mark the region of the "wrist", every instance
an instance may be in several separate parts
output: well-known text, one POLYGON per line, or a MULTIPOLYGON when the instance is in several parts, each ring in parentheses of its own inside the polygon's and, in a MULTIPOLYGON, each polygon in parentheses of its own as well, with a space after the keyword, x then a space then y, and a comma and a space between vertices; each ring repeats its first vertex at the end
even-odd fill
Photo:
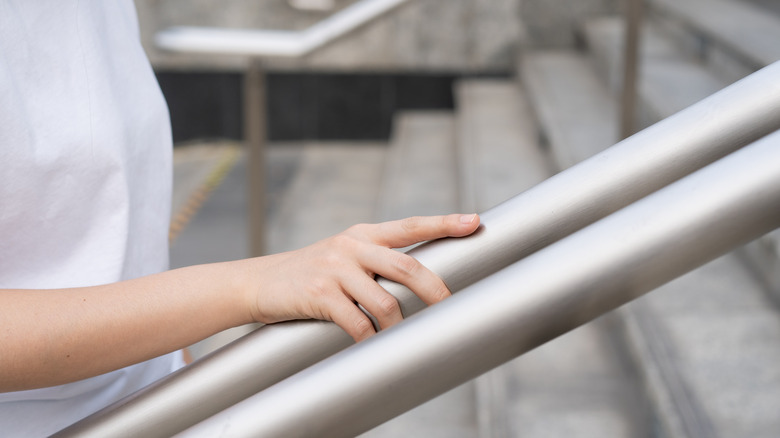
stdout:
POLYGON ((231 314, 235 316, 238 325, 259 322, 263 322, 258 300, 260 289, 264 284, 263 280, 267 256, 224 263, 228 271, 224 277, 227 281, 225 295, 230 297, 231 314))

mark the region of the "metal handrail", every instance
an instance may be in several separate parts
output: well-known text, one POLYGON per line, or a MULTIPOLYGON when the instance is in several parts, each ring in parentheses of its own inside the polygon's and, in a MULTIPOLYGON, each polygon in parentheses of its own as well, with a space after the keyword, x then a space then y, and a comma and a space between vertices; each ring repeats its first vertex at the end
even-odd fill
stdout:
MULTIPOLYGON (((556 175, 531 189, 484 213, 480 230, 469 238, 440 240, 417 248, 410 253, 443 278, 452 291, 457 291, 598 220, 771 133, 780 128, 780 63, 775 63, 573 167, 556 175)), ((350 345, 352 340, 334 324, 314 321, 299 321, 265 326, 190 366, 62 431, 59 436, 166 436, 181 430, 248 397, 350 345)), ((398 299, 404 315, 408 316, 423 308, 424 304, 405 287, 380 279, 381 284, 398 299)))
POLYGON ((294 8, 301 10, 312 11, 327 11, 332 9, 336 6, 335 4, 335 0, 287 0, 287 3, 294 8))
POLYGON ((159 32, 155 37, 156 44, 162 49, 178 52, 215 54, 223 55, 228 54, 258 57, 299 57, 310 53, 342 37, 404 4, 411 0, 361 0, 302 31, 284 31, 198 27, 173 27, 159 32))
POLYGON ((727 252, 780 226, 780 131, 736 152, 469 287, 447 300, 420 312, 391 329, 315 365, 177 435, 183 437, 345 437, 357 435, 597 317, 727 252))

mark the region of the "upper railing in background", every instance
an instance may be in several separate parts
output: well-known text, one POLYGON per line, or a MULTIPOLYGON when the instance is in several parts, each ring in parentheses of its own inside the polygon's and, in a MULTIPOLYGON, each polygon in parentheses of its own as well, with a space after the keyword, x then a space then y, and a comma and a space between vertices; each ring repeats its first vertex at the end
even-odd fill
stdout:
POLYGON ((255 57, 298 57, 306 55, 344 36, 406 3, 411 0, 362 0, 340 11, 312 26, 302 31, 287 31, 211 28, 207 27, 173 27, 159 32, 156 36, 156 44, 163 49, 178 52, 231 55, 241 55, 255 57))
POLYGON ((288 0, 287 3, 291 6, 295 8, 300 10, 315 11, 327 11, 332 10, 335 6, 335 0, 288 0))

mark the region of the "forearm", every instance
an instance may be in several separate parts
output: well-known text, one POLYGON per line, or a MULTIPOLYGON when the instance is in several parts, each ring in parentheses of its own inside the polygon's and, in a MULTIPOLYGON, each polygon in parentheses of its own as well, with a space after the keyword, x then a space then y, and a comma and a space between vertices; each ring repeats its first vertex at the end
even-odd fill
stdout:
POLYGON ((190 267, 123 282, 92 287, 55 290, 0 290, 0 371, 0 391, 22 390, 61 384, 101 374, 152 358, 184 347, 229 327, 251 322, 251 317, 239 284, 244 278, 231 262, 190 267))
POLYGON ((253 259, 185 268, 128 281, 100 286, 59 290, 0 290, 0 391, 28 389, 65 383, 108 372, 179 349, 227 328, 255 321, 270 323, 294 319, 314 318, 334 321, 358 342, 374 334, 374 327, 356 303, 373 314, 384 329, 403 319, 397 301, 374 281, 375 274, 404 284, 430 305, 451 294, 443 281, 411 257, 390 249, 447 236, 460 237, 474 232, 480 223, 477 215, 451 215, 434 217, 419 217, 373 225, 357 225, 340 234, 295 251, 253 259))

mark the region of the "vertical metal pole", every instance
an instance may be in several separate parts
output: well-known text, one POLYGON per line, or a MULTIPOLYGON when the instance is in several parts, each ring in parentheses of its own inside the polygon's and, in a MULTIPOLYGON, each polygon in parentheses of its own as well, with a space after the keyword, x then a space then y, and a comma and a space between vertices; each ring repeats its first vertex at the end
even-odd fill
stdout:
POLYGON ((244 79, 244 133, 247 155, 247 201, 249 244, 250 256, 254 257, 263 255, 265 251, 265 217, 266 193, 265 182, 266 156, 265 145, 267 136, 266 97, 265 71, 260 60, 252 59, 249 63, 244 79))
POLYGON ((622 91, 621 100, 620 138, 626 138, 636 133, 637 107, 637 83, 639 59, 639 43, 641 22, 643 14, 643 0, 625 0, 625 36, 622 91))

